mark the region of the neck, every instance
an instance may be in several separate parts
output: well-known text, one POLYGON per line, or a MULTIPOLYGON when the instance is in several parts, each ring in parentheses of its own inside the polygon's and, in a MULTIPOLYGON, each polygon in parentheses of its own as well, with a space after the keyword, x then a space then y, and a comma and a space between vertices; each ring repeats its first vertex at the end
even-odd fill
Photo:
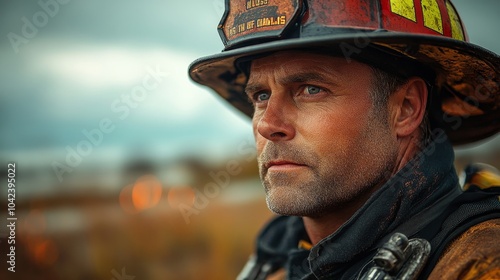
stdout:
MULTIPOLYGON (((381 187, 385 183, 388 178, 386 177, 382 182, 372 188, 371 191, 359 196, 357 199, 339 207, 334 210, 315 217, 303 217, 304 225, 307 233, 312 245, 315 245, 323 239, 335 232, 354 215, 357 210, 363 206, 373 193, 381 187)), ((390 177, 394 175, 411 160, 419 150, 418 143, 418 137, 407 137, 409 138, 399 139, 399 147, 397 159, 390 177)))
POLYGON ((420 140, 419 134, 413 134, 407 138, 399 139, 399 145, 398 155, 396 163, 395 168, 392 175, 396 174, 400 170, 421 150, 419 146, 420 144, 420 140))
POLYGON ((366 202, 374 191, 379 188, 373 188, 372 191, 366 193, 360 196, 355 200, 324 214, 312 217, 303 217, 303 220, 305 228, 312 245, 316 245, 320 241, 336 231, 353 216, 356 211, 366 202))

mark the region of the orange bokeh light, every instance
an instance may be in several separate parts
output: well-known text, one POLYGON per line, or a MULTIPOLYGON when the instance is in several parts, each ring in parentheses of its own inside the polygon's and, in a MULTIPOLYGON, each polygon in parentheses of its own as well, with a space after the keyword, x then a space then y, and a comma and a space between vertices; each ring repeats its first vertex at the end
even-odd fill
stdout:
POLYGON ((49 240, 42 240, 44 241, 37 242, 34 246, 33 251, 33 255, 35 259, 38 264, 43 265, 49 266, 54 264, 57 261, 58 257, 58 251, 56 246, 53 241, 49 240))
POLYGON ((132 203, 136 210, 141 211, 156 206, 159 202, 161 198, 162 192, 162 186, 160 181, 154 176, 150 175, 146 175, 139 178, 135 183, 132 189, 132 203))

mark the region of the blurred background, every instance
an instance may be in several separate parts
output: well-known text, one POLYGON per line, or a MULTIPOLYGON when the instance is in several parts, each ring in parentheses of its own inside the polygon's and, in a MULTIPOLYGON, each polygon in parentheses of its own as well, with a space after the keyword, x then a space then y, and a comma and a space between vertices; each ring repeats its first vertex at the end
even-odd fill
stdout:
MULTIPOLYGON (((216 28, 223 12, 224 0, 161 1, 157 0, 127 1, 68 0, 59 2, 42 0, 41 3, 58 3, 44 7, 36 1, 3 1, 0 5, 0 138, 1 187, 0 236, 8 236, 7 216, 7 163, 16 163, 16 273, 7 271, 7 243, 0 243, 1 279, 151 279, 234 279, 251 253, 258 230, 272 216, 266 206, 258 177, 250 122, 209 91, 190 82, 187 75, 187 67, 195 58, 220 52, 222 46, 216 28)), ((471 41, 500 54, 500 39, 498 35, 500 2, 495 0, 454 0, 455 4, 467 28, 471 41)), ((457 148, 457 166, 460 170, 467 162, 478 161, 500 166, 500 136, 473 145, 457 148)))

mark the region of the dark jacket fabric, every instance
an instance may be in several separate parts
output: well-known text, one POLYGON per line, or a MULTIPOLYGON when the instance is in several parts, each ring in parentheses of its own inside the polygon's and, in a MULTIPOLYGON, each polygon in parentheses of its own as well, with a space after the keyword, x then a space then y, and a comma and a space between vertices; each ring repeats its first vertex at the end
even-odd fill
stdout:
POLYGON ((302 218, 281 216, 274 219, 265 227, 257 239, 256 260, 254 267, 259 267, 260 273, 254 273, 256 279, 269 279, 266 275, 271 275, 273 271, 285 269, 287 279, 357 279, 366 268, 379 247, 395 232, 400 232, 410 237, 424 237, 431 242, 432 247, 430 267, 421 278, 425 280, 438 260, 450 236, 456 237, 470 228, 469 221, 476 224, 488 219, 500 216, 500 203, 496 196, 488 195, 464 199, 453 164, 454 154, 451 144, 443 136, 437 138, 411 160, 408 164, 392 177, 343 225, 335 232, 322 240, 309 250, 298 248, 299 241, 307 238, 302 218), (462 204, 469 205, 460 211, 456 211, 462 204), (268 272, 263 273, 262 268, 268 272))

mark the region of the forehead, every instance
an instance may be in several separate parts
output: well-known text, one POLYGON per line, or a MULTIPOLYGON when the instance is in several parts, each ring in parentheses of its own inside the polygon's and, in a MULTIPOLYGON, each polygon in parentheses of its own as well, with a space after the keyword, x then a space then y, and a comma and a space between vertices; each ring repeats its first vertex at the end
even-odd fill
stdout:
POLYGON ((280 51, 264 57, 252 60, 249 73, 249 83, 259 80, 268 78, 271 76, 288 76, 294 74, 307 72, 323 74, 334 79, 342 79, 355 76, 361 77, 365 75, 370 76, 371 68, 367 65, 356 61, 350 60, 349 61, 342 57, 319 53, 315 53, 311 51, 280 51))

